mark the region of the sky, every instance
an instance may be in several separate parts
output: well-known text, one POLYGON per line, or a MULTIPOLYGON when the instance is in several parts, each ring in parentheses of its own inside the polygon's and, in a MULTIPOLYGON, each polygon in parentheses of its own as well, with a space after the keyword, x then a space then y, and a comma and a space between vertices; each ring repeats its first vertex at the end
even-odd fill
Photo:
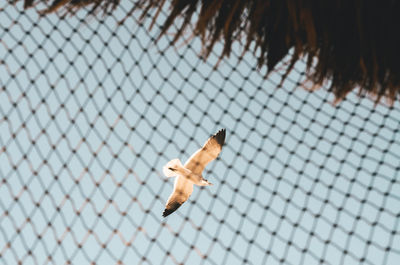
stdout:
MULTIPOLYGON (((215 67, 221 48, 220 43, 206 61, 200 59, 201 43, 187 33, 187 41, 170 48, 174 30, 155 44, 158 28, 149 31, 150 20, 137 21, 138 13, 118 25, 129 11, 131 3, 126 1, 110 16, 85 18, 83 11, 76 17, 60 17, 54 14, 39 18, 36 9, 22 12, 22 2, 14 6, 1 3, 0 52, 0 223, 0 264, 206 264, 396 264, 400 257, 400 164, 399 103, 375 105, 370 98, 353 93, 335 106, 333 95, 324 88, 308 92, 303 63, 299 62, 279 89, 281 72, 275 71, 265 80, 266 69, 256 67, 256 58, 248 52, 240 62, 241 47, 235 43, 232 55, 215 67), (215 185, 208 187, 196 187, 189 200, 167 218, 161 218, 165 203, 173 187, 173 180, 163 177, 162 166, 174 157, 184 161, 220 128, 227 128, 226 142, 219 158, 207 166, 203 176, 215 185)), ((161 13, 157 26, 166 18, 161 13)))

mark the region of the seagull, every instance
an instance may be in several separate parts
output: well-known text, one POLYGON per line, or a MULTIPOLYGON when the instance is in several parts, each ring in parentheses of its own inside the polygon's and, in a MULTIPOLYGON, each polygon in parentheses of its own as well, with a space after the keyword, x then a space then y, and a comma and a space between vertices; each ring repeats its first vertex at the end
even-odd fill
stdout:
POLYGON ((162 215, 164 218, 177 210, 189 197, 193 191, 193 185, 204 186, 209 186, 213 184, 203 178, 202 173, 206 165, 213 160, 217 158, 222 149, 222 147, 225 141, 226 129, 221 129, 207 140, 204 145, 191 156, 183 166, 181 162, 178 158, 169 161, 163 168, 163 173, 168 177, 175 177, 174 188, 172 193, 169 197, 162 215))

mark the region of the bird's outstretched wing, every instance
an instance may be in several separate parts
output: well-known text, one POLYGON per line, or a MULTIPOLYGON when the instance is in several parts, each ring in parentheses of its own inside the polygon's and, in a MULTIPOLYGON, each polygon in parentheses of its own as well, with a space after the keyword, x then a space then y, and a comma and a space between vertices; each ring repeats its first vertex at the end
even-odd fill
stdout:
POLYGON ((207 164, 216 158, 217 158, 222 149, 222 147, 225 141, 226 129, 221 129, 214 135, 209 138, 203 146, 203 147, 196 151, 188 160, 185 164, 184 167, 190 170, 194 173, 200 175, 204 169, 207 164))
POLYGON ((185 177, 181 176, 177 176, 174 183, 174 189, 168 200, 166 204, 165 209, 162 215, 165 217, 169 215, 179 208, 189 197, 193 191, 193 183, 188 180, 185 177))

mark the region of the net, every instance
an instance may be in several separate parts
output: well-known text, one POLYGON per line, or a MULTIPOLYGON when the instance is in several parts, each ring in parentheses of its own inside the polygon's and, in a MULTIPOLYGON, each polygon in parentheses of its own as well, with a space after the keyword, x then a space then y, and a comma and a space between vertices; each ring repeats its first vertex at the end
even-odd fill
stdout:
MULTIPOLYGON (((400 258, 400 163, 399 104, 375 106, 373 100, 352 94, 337 105, 333 105, 334 97, 325 88, 310 92, 303 62, 299 62, 283 84, 279 85, 284 71, 277 70, 264 80, 265 69, 256 69, 256 59, 247 53, 240 62, 240 46, 236 44, 229 59, 223 59, 215 70, 222 47, 217 45, 207 61, 200 60, 201 43, 189 35, 181 45, 170 47, 173 32, 156 42, 158 21, 153 31, 148 31, 150 20, 139 21, 135 14, 119 25, 119 21, 129 13, 132 3, 125 1, 111 16, 86 18, 83 10, 72 17, 60 18, 54 14, 39 18, 36 8, 23 11, 22 4, 1 3, 0 54, 0 146, 0 264, 396 264, 400 258), (173 181, 162 175, 162 165, 174 158, 187 159, 209 136, 223 127, 227 130, 226 143, 219 158, 207 166, 204 176, 215 186, 195 189, 188 201, 168 218, 161 218, 165 203, 173 188, 173 181)), ((160 13, 159 21, 166 18, 160 13)))

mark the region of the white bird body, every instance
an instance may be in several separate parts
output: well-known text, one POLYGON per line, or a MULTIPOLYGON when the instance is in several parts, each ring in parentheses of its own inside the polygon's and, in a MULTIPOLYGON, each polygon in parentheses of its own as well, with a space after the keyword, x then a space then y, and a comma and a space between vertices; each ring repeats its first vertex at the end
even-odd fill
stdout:
POLYGON ((226 130, 222 129, 208 139, 205 144, 190 157, 183 166, 179 159, 174 159, 168 162, 163 168, 163 173, 168 177, 176 177, 174 184, 174 189, 167 202, 163 214, 164 218, 179 208, 189 197, 193 191, 193 185, 204 186, 213 185, 202 177, 202 173, 206 165, 217 157, 221 151, 225 140, 226 130))
POLYGON ((202 176, 197 174, 183 166, 180 161, 179 159, 173 159, 164 166, 163 170, 164 174, 168 177, 176 177, 175 184, 180 177, 199 186, 206 186, 212 183, 207 182, 202 176))

